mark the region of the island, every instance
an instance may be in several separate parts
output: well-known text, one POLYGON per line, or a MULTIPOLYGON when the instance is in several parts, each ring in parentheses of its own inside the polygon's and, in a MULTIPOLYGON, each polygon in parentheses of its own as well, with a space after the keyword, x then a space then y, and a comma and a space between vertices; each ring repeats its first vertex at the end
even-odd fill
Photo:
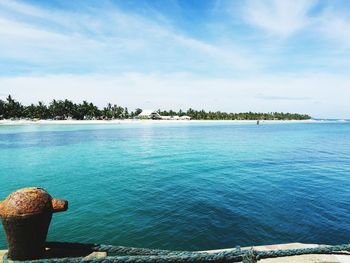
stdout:
POLYGON ((294 113, 272 112, 265 113, 257 112, 250 112, 230 113, 218 111, 213 111, 197 110, 190 108, 187 110, 181 110, 176 111, 172 110, 143 110, 139 108, 129 112, 128 108, 109 103, 104 108, 99 108, 91 102, 84 101, 81 103, 75 103, 67 99, 63 100, 53 100, 47 106, 44 102, 39 102, 35 104, 25 105, 15 99, 10 95, 4 100, 0 100, 0 119, 13 120, 102 120, 129 119, 145 119, 168 120, 310 120, 311 116, 304 114, 294 113))

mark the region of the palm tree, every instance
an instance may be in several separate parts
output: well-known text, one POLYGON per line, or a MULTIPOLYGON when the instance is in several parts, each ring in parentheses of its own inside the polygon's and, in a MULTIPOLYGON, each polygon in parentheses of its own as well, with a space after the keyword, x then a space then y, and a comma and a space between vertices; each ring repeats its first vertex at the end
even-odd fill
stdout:
MULTIPOLYGON (((98 118, 102 116, 105 118, 118 118, 116 119, 134 117, 140 114, 143 111, 139 108, 129 114, 128 109, 117 105, 108 104, 102 111, 92 103, 85 101, 80 105, 66 99, 64 100, 53 100, 48 107, 42 102, 38 102, 38 105, 32 104, 28 106, 24 106, 19 102, 15 100, 9 95, 6 99, 6 101, 0 100, 0 118, 21 118, 23 117, 43 119, 52 118, 62 119, 70 117, 77 119, 85 119, 98 118)), ((269 120, 278 119, 282 120, 301 119, 310 119, 311 117, 305 114, 285 113, 280 112, 258 113, 254 112, 230 113, 215 111, 217 112, 201 110, 200 111, 190 108, 185 113, 181 109, 177 112, 173 110, 157 110, 162 115, 177 115, 182 116, 186 114, 193 119, 224 120, 224 119, 231 120, 237 119, 240 120, 269 120)))
POLYGON ((5 113, 5 101, 1 100, 0 101, 0 119, 2 119, 4 117, 5 113))
POLYGON ((47 107, 43 102, 39 101, 38 105, 36 106, 35 113, 35 117, 39 119, 47 119, 49 116, 48 108, 47 107))
POLYGON ((23 107, 20 103, 14 100, 11 96, 12 95, 8 95, 6 104, 5 105, 5 112, 4 117, 7 118, 19 118, 24 116, 23 107))

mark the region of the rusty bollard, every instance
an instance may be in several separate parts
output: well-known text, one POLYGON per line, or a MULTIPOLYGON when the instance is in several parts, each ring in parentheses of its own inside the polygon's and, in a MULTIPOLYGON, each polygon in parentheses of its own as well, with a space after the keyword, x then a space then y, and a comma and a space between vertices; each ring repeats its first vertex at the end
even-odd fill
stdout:
POLYGON ((12 260, 30 260, 43 258, 45 250, 45 243, 49 227, 53 213, 68 210, 68 202, 64 200, 52 198, 43 188, 30 187, 21 189, 9 195, 4 201, 0 202, 0 215, 6 235, 9 247, 7 257, 12 260))

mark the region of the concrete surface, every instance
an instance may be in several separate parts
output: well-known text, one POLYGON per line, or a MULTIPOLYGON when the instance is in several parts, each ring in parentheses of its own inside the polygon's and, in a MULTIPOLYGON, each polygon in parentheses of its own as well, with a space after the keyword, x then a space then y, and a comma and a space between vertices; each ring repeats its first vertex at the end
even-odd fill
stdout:
MULTIPOLYGON (((335 254, 329 255, 315 254, 305 255, 286 257, 277 258, 265 259, 260 260, 259 263, 350 263, 350 253, 343 252, 346 254, 335 254)), ((321 245, 313 244, 290 243, 288 244, 282 244, 263 246, 257 246, 240 248, 243 250, 246 249, 252 249, 262 251, 271 250, 288 249, 311 248, 315 248, 321 245)), ((107 256, 107 253, 103 252, 93 252, 85 257, 85 259, 100 258, 107 256)), ((0 263, 4 263, 2 259, 5 254, 8 250, 0 250, 0 263)), ((204 251, 200 252, 212 252, 229 251, 233 249, 231 248, 227 249, 204 251)))

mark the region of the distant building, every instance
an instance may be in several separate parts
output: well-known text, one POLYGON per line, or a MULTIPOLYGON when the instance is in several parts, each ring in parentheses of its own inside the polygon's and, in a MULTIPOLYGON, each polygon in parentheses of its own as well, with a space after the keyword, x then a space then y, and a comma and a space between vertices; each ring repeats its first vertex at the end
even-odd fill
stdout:
POLYGON ((192 119, 188 116, 180 116, 174 115, 176 116, 161 116, 161 119, 164 120, 188 120, 192 119))
POLYGON ((137 118, 142 119, 161 119, 161 117, 157 111, 153 110, 142 110, 142 111, 137 117, 137 118))
POLYGON ((191 117, 187 116, 182 116, 178 118, 181 120, 191 120, 191 117))
POLYGON ((65 116, 56 116, 52 119, 57 120, 65 120, 66 119, 65 116))
POLYGON ((188 116, 161 116, 157 111, 153 110, 142 110, 142 112, 136 117, 139 119, 152 119, 169 120, 189 120, 192 119, 188 116))

